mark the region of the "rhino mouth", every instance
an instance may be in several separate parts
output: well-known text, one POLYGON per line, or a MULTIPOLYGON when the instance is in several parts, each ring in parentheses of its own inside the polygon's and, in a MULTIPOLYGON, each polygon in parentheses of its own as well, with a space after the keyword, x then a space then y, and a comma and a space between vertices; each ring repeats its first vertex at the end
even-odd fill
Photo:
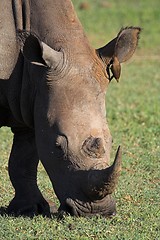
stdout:
MULTIPOLYGON (((121 169, 121 151, 120 147, 118 147, 114 162, 111 166, 104 169, 97 170, 92 169, 84 173, 83 177, 83 181, 78 181, 81 185, 79 193, 81 192, 81 196, 77 197, 77 193, 73 191, 71 194, 72 197, 66 197, 65 200, 63 198, 63 204, 61 201, 61 205, 59 209, 59 215, 63 217, 63 214, 69 214, 72 216, 86 216, 99 215, 107 217, 114 216, 116 213, 116 205, 114 200, 111 195, 114 191, 116 187, 120 173, 121 169)), ((78 173, 77 171, 74 180, 81 179, 82 175, 78 179, 78 173)))
POLYGON ((59 212, 59 217, 62 218, 65 214, 77 217, 83 216, 87 216, 89 217, 93 216, 98 215, 105 217, 111 217, 116 215, 116 207, 115 200, 109 195, 104 198, 104 199, 93 202, 84 202, 80 200, 76 199, 74 200, 70 198, 67 198, 64 207, 60 207, 59 212))

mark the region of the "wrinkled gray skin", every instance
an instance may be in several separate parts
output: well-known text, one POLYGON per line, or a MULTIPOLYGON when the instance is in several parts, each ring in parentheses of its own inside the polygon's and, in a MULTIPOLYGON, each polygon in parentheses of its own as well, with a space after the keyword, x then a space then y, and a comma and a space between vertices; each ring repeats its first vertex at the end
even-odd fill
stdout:
POLYGON ((37 166, 40 158, 48 174, 60 203, 59 214, 67 213, 77 216, 81 216, 99 214, 105 216, 114 215, 116 211, 115 202, 111 195, 115 189, 121 169, 121 150, 119 146, 113 165, 109 167, 109 161, 112 139, 106 120, 105 103, 105 95, 109 82, 113 77, 118 80, 120 76, 120 63, 128 60, 133 54, 136 49, 140 28, 134 27, 122 29, 115 39, 100 49, 95 50, 91 48, 75 13, 70 0, 18 1, 0 0, 0 33, 1 37, 0 44, 0 87, 0 126, 10 126, 14 136, 12 149, 9 160, 9 175, 15 191, 15 196, 8 206, 8 213, 31 216, 38 214, 50 216, 50 210, 49 205, 42 195, 37 185, 37 166))

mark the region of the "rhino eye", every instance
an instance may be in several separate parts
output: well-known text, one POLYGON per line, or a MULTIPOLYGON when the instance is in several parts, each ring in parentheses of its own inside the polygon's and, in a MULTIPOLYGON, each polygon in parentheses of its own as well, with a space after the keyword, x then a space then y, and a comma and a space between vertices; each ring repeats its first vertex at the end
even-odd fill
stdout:
POLYGON ((57 148, 58 148, 63 151, 63 155, 66 156, 67 154, 68 145, 67 138, 64 136, 59 135, 57 138, 56 143, 57 148))

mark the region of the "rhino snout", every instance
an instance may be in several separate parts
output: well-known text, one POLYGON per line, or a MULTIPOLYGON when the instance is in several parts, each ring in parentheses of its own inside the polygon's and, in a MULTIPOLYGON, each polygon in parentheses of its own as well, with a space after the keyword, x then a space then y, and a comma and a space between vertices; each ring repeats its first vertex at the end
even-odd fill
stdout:
POLYGON ((100 201, 90 202, 92 201, 83 201, 76 199, 74 200, 70 198, 67 198, 65 201, 65 205, 61 205, 59 209, 59 218, 62 218, 65 214, 77 217, 82 216, 88 216, 99 215, 105 217, 111 217, 116 215, 116 203, 114 199, 109 195, 102 200, 100 201))

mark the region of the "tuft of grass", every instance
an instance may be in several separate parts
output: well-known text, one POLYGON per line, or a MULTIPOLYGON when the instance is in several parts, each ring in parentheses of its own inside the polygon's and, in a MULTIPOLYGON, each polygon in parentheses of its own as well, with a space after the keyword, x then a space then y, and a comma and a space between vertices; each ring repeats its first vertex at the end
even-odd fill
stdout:
MULTIPOLYGON (((85 218, 78 218, 66 217, 63 221, 59 221, 55 218, 49 219, 39 216, 32 219, 20 217, 15 218, 5 215, 4 207, 7 206, 14 195, 14 191, 9 180, 7 169, 7 163, 12 141, 12 134, 8 128, 0 128, 0 199, 1 203, 0 214, 0 240, 21 239, 39 239, 84 240, 104 240, 108 239, 113 240, 152 240, 160 240, 160 225, 159 221, 160 211, 159 207, 160 181, 159 169, 160 149, 160 76, 160 60, 158 53, 160 49, 159 42, 159 10, 160 4, 158 0, 153 0, 151 5, 149 0, 142 1, 126 0, 115 0, 111 1, 97 0, 74 0, 78 14, 93 45, 99 47, 114 37, 122 26, 131 25, 138 25, 143 28, 139 48, 136 54, 129 63, 123 64, 122 75, 119 85, 113 80, 110 85, 106 95, 107 117, 114 141, 112 155, 114 155, 117 146, 121 144, 123 148, 123 168, 118 187, 115 193, 115 197, 117 201, 117 216, 111 219, 107 219, 99 217, 85 218), (86 2, 91 6, 85 10, 79 9, 79 3, 86 2), (104 2, 109 4, 108 7, 104 7, 104 2)), ((41 190, 46 197, 58 203, 47 175, 41 164, 39 166, 38 183, 41 190)))

